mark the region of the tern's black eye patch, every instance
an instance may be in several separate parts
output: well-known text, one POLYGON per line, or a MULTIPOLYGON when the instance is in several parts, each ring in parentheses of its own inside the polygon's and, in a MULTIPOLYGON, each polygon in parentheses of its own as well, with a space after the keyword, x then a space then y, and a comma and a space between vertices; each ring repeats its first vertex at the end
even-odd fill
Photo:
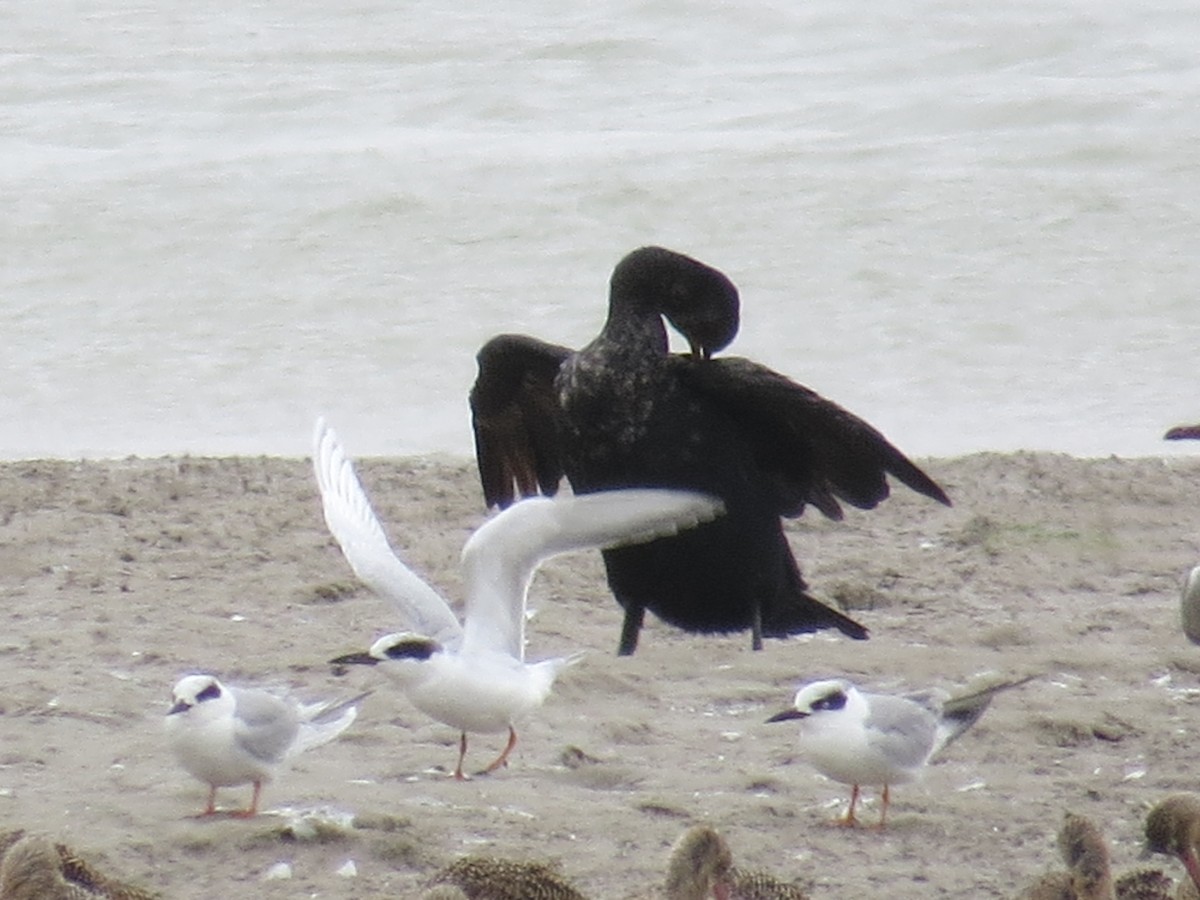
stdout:
POLYGON ((212 683, 196 695, 196 703, 216 699, 221 696, 221 689, 216 683, 212 683))
POLYGON ((438 648, 438 644, 433 640, 419 638, 401 640, 386 649, 384 654, 390 659, 397 660, 401 659, 428 660, 438 648))
POLYGON ((813 703, 811 707, 813 711, 839 710, 845 707, 847 700, 847 695, 842 690, 838 690, 821 698, 813 703))

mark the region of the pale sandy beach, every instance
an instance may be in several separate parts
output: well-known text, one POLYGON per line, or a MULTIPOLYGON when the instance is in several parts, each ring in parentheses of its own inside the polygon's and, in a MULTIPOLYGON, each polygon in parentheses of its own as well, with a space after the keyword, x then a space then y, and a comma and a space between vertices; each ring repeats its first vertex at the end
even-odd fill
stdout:
MULTIPOLYGON (((712 821, 727 835, 740 864, 807 881, 813 898, 1005 897, 1058 862, 1053 838, 1066 809, 1093 817, 1104 825, 1118 870, 1136 865, 1145 808, 1169 792, 1199 788, 1200 653, 1179 632, 1178 589, 1183 573, 1200 560, 1200 459, 1082 459, 1044 454, 983 455, 922 461, 956 501, 949 510, 900 488, 880 509, 833 524, 810 513, 789 527, 791 539, 816 594, 845 604, 873 633, 866 643, 818 634, 749 651, 749 636, 692 637, 649 620, 636 657, 615 658, 620 612, 605 588, 597 553, 553 561, 533 584, 530 658, 588 649, 587 658, 563 676, 545 707, 524 725, 510 767, 488 778, 451 780, 458 735, 414 710, 370 671, 335 677, 325 662, 399 626, 385 603, 358 586, 325 528, 307 460, 268 458, 14 462, 0 465, 0 680, 0 826, 41 830, 67 842, 112 873, 176 898, 413 897, 436 868, 469 851, 554 861, 590 897, 653 897, 670 843, 692 822, 712 821), (849 792, 796 761, 791 730, 763 720, 788 703, 798 681, 837 673, 877 688, 964 687, 983 677, 1044 676, 1006 695, 916 784, 896 788, 888 831, 830 829, 849 792), (207 790, 177 767, 166 748, 161 722, 174 680, 198 669, 237 683, 286 688, 307 701, 379 686, 342 740, 301 757, 264 791, 265 814, 254 820, 196 820, 207 790), (295 839, 285 827, 292 809, 358 817, 353 827, 312 840, 295 839), (290 880, 263 880, 280 861, 291 865, 290 880)), ((473 466, 465 460, 419 458, 360 462, 363 482, 404 559, 452 598, 458 598, 457 554, 465 537, 485 516, 473 466)), ((467 762, 481 767, 502 748, 500 735, 473 737, 467 762)), ((249 787, 221 791, 221 806, 245 805, 249 787)), ((879 814, 873 787, 865 818, 879 814)))

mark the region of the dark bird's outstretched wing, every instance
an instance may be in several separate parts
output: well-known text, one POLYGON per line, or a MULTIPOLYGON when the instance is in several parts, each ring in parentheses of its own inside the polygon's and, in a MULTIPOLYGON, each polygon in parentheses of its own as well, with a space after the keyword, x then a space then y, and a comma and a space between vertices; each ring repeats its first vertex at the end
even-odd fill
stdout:
POLYGON ((680 378, 739 424, 766 476, 772 480, 781 515, 798 516, 809 503, 831 519, 842 519, 841 500, 861 509, 872 509, 889 495, 889 474, 916 491, 949 506, 951 502, 943 490, 871 425, 843 408, 773 370, 743 358, 725 357, 701 361, 679 358, 680 378))
POLYGON ((516 498, 539 493, 553 496, 563 475, 560 429, 561 411, 553 383, 559 368, 572 350, 522 335, 500 335, 486 342, 477 355, 479 372, 469 398, 472 415, 478 468, 487 506, 508 507, 516 498))

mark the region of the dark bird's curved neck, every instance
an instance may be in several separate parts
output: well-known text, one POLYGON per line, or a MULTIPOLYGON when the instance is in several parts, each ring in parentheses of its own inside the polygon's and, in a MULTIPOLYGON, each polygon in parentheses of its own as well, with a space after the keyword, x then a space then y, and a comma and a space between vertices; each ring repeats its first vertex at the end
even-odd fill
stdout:
POLYGON ((662 314, 655 305, 642 298, 615 295, 610 298, 608 315, 604 325, 593 345, 602 344, 611 351, 615 349, 623 355, 642 357, 649 353, 656 355, 666 355, 669 346, 666 328, 662 314))

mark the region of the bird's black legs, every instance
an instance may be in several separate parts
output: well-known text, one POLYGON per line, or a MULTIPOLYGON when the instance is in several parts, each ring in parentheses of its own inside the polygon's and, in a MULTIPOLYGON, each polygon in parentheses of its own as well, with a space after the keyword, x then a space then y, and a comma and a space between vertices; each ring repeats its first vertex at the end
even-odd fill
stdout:
POLYGON ((618 656, 628 656, 633 655, 637 647, 640 631, 643 625, 645 611, 644 607, 636 605, 625 606, 625 612, 618 651, 618 656))
POLYGON ((763 649, 762 614, 761 604, 755 600, 753 608, 751 627, 752 637, 752 651, 759 651, 763 649))

